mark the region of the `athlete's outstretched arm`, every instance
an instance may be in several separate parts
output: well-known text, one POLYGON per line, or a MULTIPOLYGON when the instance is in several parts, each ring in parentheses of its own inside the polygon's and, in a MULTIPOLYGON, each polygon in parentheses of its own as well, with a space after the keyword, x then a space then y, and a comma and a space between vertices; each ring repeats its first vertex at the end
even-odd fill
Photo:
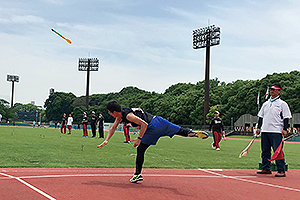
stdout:
POLYGON ((115 118, 115 120, 111 128, 109 129, 108 134, 104 142, 96 147, 101 148, 106 145, 107 145, 109 140, 113 135, 115 132, 115 131, 122 120, 120 117, 116 117, 118 118, 115 118))

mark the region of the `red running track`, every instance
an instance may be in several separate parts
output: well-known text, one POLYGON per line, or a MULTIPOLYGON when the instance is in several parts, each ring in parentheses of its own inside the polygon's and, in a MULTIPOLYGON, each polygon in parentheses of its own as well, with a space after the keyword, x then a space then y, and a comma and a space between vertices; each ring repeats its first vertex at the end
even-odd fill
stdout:
POLYGON ((31 200, 49 199, 53 200, 58 199, 69 200, 67 199, 79 200, 83 199, 87 200, 102 199, 109 200, 124 199, 128 200, 132 199, 137 200, 141 199, 145 200, 170 199, 175 200, 180 199, 211 199, 230 200, 241 199, 245 200, 250 199, 270 199, 274 200, 281 199, 300 199, 300 170, 289 170, 285 178, 274 177, 275 172, 271 175, 257 175, 255 169, 167 169, 143 169, 144 181, 139 182, 134 184, 129 182, 134 170, 132 169, 113 169, 91 168, 2 168, 0 171, 0 200, 30 199, 31 200))

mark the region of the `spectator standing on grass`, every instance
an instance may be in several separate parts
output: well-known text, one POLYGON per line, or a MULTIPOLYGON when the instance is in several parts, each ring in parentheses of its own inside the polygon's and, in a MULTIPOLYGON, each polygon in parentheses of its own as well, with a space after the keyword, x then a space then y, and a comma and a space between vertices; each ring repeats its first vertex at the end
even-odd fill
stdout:
POLYGON ((35 128, 35 126, 36 122, 34 120, 33 122, 33 128, 35 128))
POLYGON ((96 116, 94 111, 92 111, 91 124, 92 134, 92 138, 95 138, 96 136, 96 130, 97 116, 96 116))
POLYGON ((68 119, 67 120, 67 127, 69 131, 69 133, 67 134, 71 134, 72 125, 73 121, 73 118, 70 112, 68 119))
MULTIPOLYGON (((283 140, 282 140, 287 134, 289 119, 292 118, 290 110, 288 105, 285 101, 281 100, 279 95, 281 92, 282 88, 280 84, 275 84, 270 87, 270 99, 265 102, 262 106, 258 114, 258 128, 256 132, 258 136, 261 132, 261 148, 262 152, 261 156, 262 160, 262 170, 257 171, 257 174, 272 174, 270 167, 271 162, 268 160, 272 158, 271 157, 271 148, 272 146, 274 153, 276 150, 283 140)), ((275 175, 275 177, 286 177, 285 170, 285 159, 275 160, 278 172, 275 175)))
POLYGON ((222 133, 224 129, 223 122, 221 118, 218 116, 220 115, 219 111, 215 111, 215 115, 213 119, 212 119, 210 124, 209 131, 211 131, 212 130, 214 142, 212 144, 212 149, 218 150, 219 152, 220 148, 219 144, 222 138, 222 133))
POLYGON ((125 123, 123 127, 125 139, 127 139, 123 142, 126 143, 130 143, 130 127, 132 126, 131 123, 125 123))
POLYGON ((84 111, 83 116, 82 124, 83 128, 83 137, 88 137, 87 129, 88 123, 88 119, 86 114, 84 111))
POLYGON ((1 112, 0 114, 0 123, 1 125, 2 117, 1 112))
POLYGON ((97 118, 98 124, 99 138, 104 138, 104 118, 102 114, 103 113, 100 113, 98 119, 97 118))
POLYGON ((61 132, 62 134, 66 134, 66 123, 67 117, 66 119, 66 114, 63 114, 61 126, 61 132))

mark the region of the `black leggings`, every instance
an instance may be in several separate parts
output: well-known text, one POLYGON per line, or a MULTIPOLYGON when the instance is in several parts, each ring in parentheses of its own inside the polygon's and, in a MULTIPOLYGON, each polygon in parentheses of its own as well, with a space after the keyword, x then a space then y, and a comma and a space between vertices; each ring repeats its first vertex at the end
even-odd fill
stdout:
MULTIPOLYGON (((144 158, 145 152, 150 145, 147 145, 143 143, 140 143, 140 144, 137 148, 136 166, 136 170, 135 175, 141 174, 142 168, 144 162, 144 158)), ((181 128, 177 134, 178 135, 184 136, 186 137, 189 135, 187 134, 191 132, 191 129, 185 128, 181 128)))
POLYGON ((186 137, 187 137, 190 132, 192 132, 192 130, 188 128, 180 128, 180 129, 176 135, 180 135, 186 137))
POLYGON ((136 170, 135 175, 141 174, 142 168, 144 162, 144 158, 145 152, 150 145, 145 145, 147 144, 140 143, 140 144, 137 148, 136 166, 136 170))

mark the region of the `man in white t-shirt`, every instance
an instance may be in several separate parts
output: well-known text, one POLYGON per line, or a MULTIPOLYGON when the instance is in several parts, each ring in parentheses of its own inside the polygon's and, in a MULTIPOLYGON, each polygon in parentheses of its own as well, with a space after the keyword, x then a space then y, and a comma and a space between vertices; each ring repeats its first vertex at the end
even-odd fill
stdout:
MULTIPOLYGON (((271 159, 271 146, 275 152, 282 140, 287 134, 288 123, 290 118, 292 118, 290 110, 288 104, 284 101, 280 99, 279 95, 281 92, 282 87, 278 84, 273 84, 270 89, 270 99, 263 104, 258 114, 258 127, 256 133, 258 136, 261 132, 262 167, 262 170, 257 171, 258 174, 272 174, 270 167, 271 162, 267 159, 271 159)), ((286 177, 285 170, 285 159, 280 160, 276 160, 276 166, 278 171, 275 177, 286 177)))
POLYGON ((69 134, 71 134, 72 125, 73 121, 73 119, 70 113, 69 116, 67 120, 67 127, 69 131, 68 135, 69 134))
POLYGON ((1 124, 2 117, 1 112, 0 115, 0 122, 1 124))

